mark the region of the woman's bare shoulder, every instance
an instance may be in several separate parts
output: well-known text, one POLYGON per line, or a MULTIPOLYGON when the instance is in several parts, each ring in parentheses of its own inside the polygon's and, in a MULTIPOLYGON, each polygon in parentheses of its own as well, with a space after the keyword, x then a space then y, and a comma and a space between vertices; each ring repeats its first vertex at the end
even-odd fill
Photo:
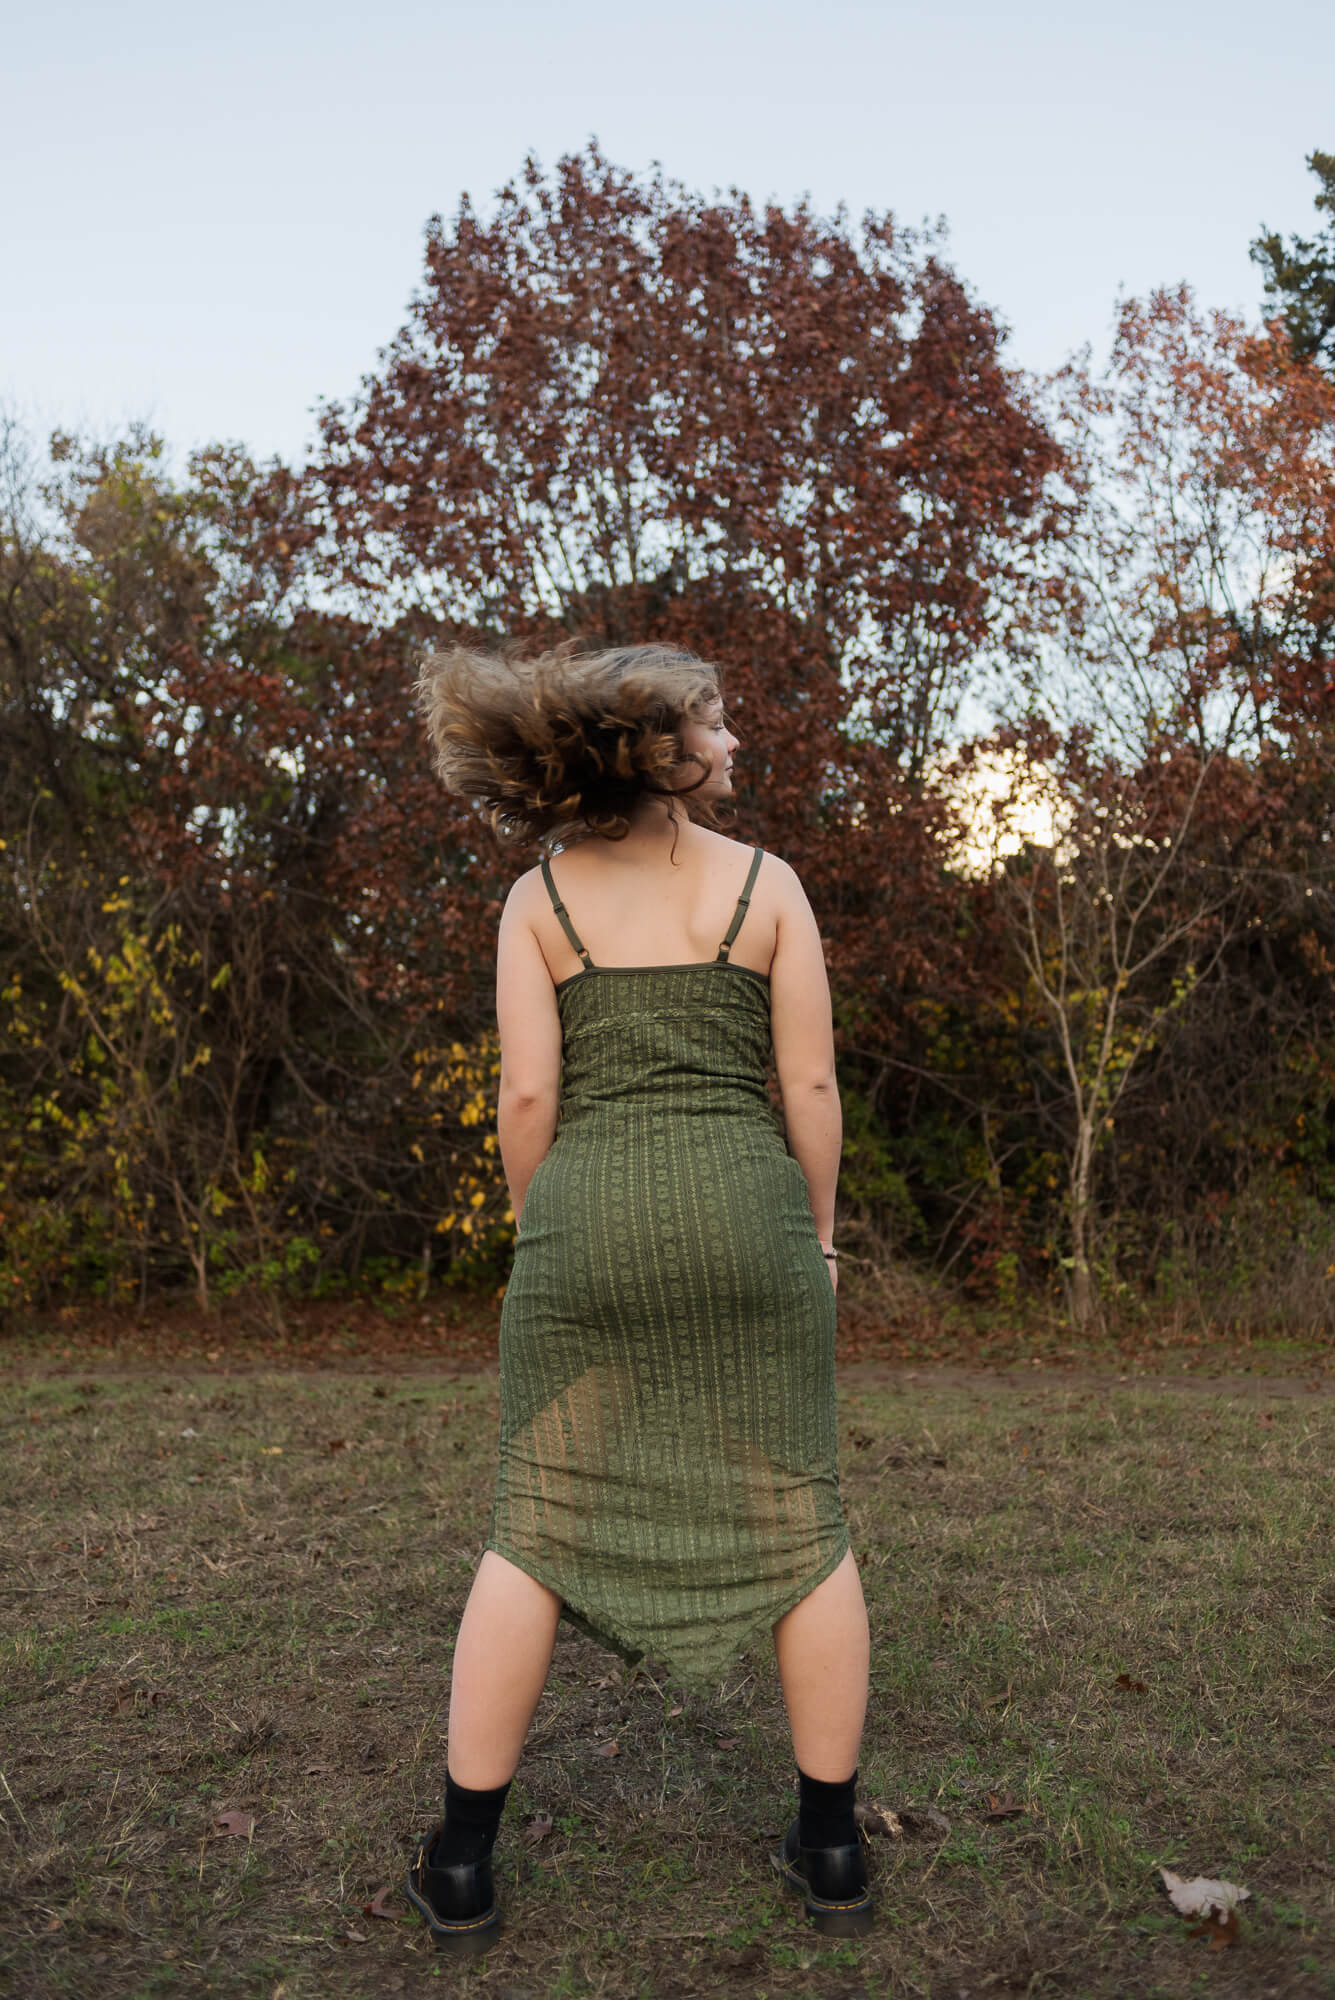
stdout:
MULTIPOLYGON (((755 850, 759 843, 725 834, 719 831, 696 825, 692 829, 693 834, 702 845, 700 851, 708 850, 712 858, 749 857, 755 850)), ((777 862, 777 857, 762 849, 765 855, 764 868, 766 872, 786 865, 777 862)))
POLYGON ((765 849, 765 858, 761 872, 771 892, 784 901, 805 903, 806 899, 800 878, 795 870, 785 859, 765 849))
MULTIPOLYGON (((806 904, 806 899, 799 876, 789 863, 768 849, 762 849, 763 859, 757 882, 757 893, 771 899, 780 907, 806 904)), ((715 846, 714 857, 718 859, 751 856, 758 843, 738 839, 707 829, 699 829, 715 846)))
POLYGON ((540 864, 526 870, 514 880, 506 896, 504 908, 505 914, 513 918, 527 919, 549 903, 540 864))

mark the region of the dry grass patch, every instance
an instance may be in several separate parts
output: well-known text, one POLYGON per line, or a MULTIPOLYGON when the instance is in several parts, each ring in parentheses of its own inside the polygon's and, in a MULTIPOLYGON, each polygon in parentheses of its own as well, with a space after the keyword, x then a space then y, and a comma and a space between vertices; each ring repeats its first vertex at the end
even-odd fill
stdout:
POLYGON ((764 1858, 789 1809, 791 1772, 769 1662, 740 1666, 711 1701, 678 1695, 655 1669, 635 1677, 582 1640, 563 1638, 498 1851, 510 1929, 482 1968, 462 1973, 435 1960, 397 1889, 413 1836, 437 1813, 452 1632, 486 1525, 496 1413, 494 1380, 390 1374, 108 1376, 8 1383, 3 1399, 3 1856, 7 1921, 0 1965, 23 2000, 204 1994, 290 2000, 418 1992, 426 1979, 496 1996, 918 1995, 1335 1996, 1335 1893, 1332 1401, 1011 1383, 856 1385, 843 1404, 844 1483, 873 1618, 875 1691, 864 1766, 866 1794, 901 1814, 905 1832, 873 1841, 882 1921, 868 1943, 821 1949, 773 1883, 764 1858), (1156 1887, 1158 1867, 1231 1878, 1252 1890, 1236 1947, 1213 1952, 1171 1912, 1156 1887), (366 1912, 387 1884, 389 1921, 366 1912))

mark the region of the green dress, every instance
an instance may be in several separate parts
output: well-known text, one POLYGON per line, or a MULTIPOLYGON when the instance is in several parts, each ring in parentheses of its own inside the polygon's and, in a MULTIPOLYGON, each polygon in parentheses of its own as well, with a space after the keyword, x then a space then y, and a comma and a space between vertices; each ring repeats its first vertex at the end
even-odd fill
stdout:
POLYGON ((758 848, 730 927, 714 962, 636 968, 594 966, 542 865, 549 896, 584 969, 557 985, 564 1051, 558 1129, 528 1188, 500 1332, 501 1426, 499 1474, 489 1547, 559 1594, 574 1623, 632 1659, 646 1653, 693 1686, 716 1685, 732 1661, 838 1566, 848 1547, 838 1488, 834 1375, 835 1299, 799 1164, 789 1153, 766 1084, 771 1047, 768 979, 729 960, 762 857, 758 848))

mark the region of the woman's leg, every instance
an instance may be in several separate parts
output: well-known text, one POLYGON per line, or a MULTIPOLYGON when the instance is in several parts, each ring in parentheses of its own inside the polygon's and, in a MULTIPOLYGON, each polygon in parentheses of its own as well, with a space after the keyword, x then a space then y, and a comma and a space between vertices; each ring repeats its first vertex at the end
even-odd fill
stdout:
POLYGON ((461 1956, 481 1956, 495 1939, 499 1924, 490 1859, 506 1797, 549 1668, 561 1602, 555 1594, 492 1551, 485 1552, 474 1580, 457 1637, 451 1683, 444 1823, 419 1844, 405 1882, 407 1897, 426 1919, 437 1947, 461 1956))
POLYGON ((549 1670, 561 1606, 561 1598, 492 1550, 483 1554, 462 1618, 454 1652, 448 1724, 448 1771, 458 1785, 481 1792, 505 1785, 512 1779, 549 1670))
POLYGON ((856 1563, 850 1551, 835 1570, 774 1627, 775 1647, 799 1773, 799 1812, 772 1861, 786 1884, 804 1896, 806 1916, 822 1934, 837 1936, 863 1936, 874 1924, 874 1909, 855 1814, 855 1778, 868 1693, 869 1649, 867 1618, 856 1563))
POLYGON ((776 1624, 773 1633, 779 1673, 799 1771, 814 1779, 837 1783, 848 1779, 856 1770, 867 1702, 869 1670, 869 1636, 865 1606, 856 1562, 851 1550, 837 1568, 776 1624))

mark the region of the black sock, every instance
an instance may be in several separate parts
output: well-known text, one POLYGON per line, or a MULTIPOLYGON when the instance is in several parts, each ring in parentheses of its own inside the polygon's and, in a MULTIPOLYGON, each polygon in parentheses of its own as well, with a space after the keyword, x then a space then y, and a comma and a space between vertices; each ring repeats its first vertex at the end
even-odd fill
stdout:
POLYGON ((831 1782, 813 1779, 799 1770, 799 1846, 806 1848, 829 1848, 856 1844, 858 1837, 854 1813, 857 1771, 845 1781, 831 1782))
POLYGON ((446 1771, 444 1823, 436 1838, 430 1857, 430 1864, 439 1867, 478 1862, 492 1853, 510 1782, 491 1790, 472 1790, 458 1785, 446 1771))

